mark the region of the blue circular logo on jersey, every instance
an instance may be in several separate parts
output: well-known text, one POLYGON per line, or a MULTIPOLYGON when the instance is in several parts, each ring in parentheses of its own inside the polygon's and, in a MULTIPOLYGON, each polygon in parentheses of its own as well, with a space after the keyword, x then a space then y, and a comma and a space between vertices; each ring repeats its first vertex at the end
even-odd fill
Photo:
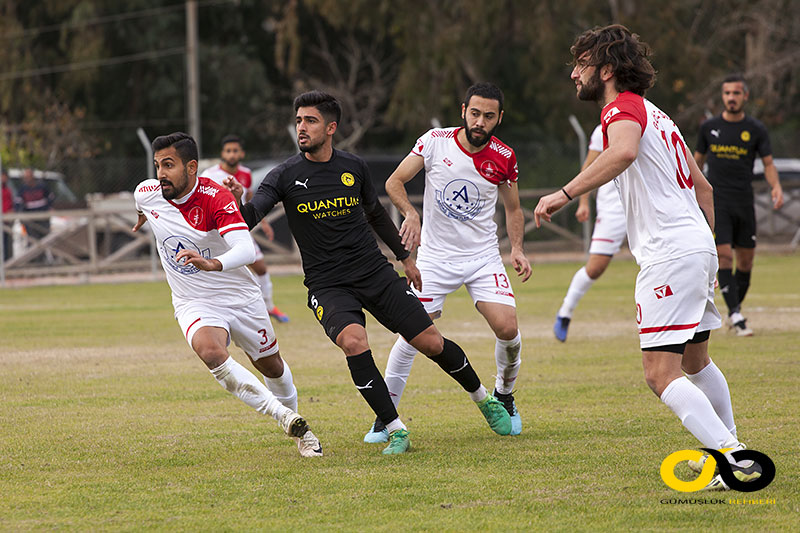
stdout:
POLYGON ((461 221, 465 221, 474 219, 482 209, 485 201, 480 198, 480 191, 477 185, 470 181, 465 179, 457 179, 448 183, 443 190, 436 190, 436 200, 437 204, 443 213, 447 216, 461 221))
POLYGON ((210 250, 207 248, 201 250, 192 240, 184 236, 174 235, 166 238, 160 245, 162 258, 172 269, 181 274, 186 275, 192 275, 201 271, 193 265, 185 265, 176 261, 175 258, 178 253, 183 250, 193 250, 199 253, 203 258, 211 258, 210 250))

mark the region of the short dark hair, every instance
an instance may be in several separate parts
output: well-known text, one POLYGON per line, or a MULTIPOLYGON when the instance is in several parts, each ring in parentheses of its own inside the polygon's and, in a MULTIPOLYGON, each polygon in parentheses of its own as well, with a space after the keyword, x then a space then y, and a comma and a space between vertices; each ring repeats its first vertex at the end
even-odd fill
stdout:
POLYGON ((618 92, 630 91, 641 96, 655 83, 656 72, 648 58, 651 54, 650 47, 623 25, 616 24, 603 27, 598 27, 586 31, 577 37, 570 49, 573 56, 573 66, 587 52, 589 52, 588 65, 600 68, 605 65, 610 64, 615 77, 615 86, 618 92))
POLYGON ((296 97, 294 101, 294 111, 296 112, 301 107, 315 107, 325 119, 327 123, 334 122, 339 123, 341 119, 341 107, 336 98, 329 94, 318 90, 314 90, 302 94, 296 97))
POLYGON ((223 137, 221 141, 220 148, 224 148, 226 144, 233 143, 237 143, 244 150, 244 144, 242 139, 238 135, 230 134, 223 137))
POLYGON ((749 88, 746 81, 744 77, 741 73, 732 73, 723 78, 722 84, 729 83, 741 82, 745 93, 749 93, 749 88))
POLYGON ((198 149, 195 140, 188 134, 181 132, 175 132, 168 135, 160 136, 155 138, 152 143, 152 148, 154 153, 161 150, 174 146, 184 165, 190 161, 199 159, 198 149))
POLYGON ((497 100, 499 104, 499 111, 503 111, 504 99, 503 92, 494 84, 487 82, 482 82, 472 85, 467 89, 464 101, 465 106, 467 107, 472 96, 477 96, 489 99, 497 100))

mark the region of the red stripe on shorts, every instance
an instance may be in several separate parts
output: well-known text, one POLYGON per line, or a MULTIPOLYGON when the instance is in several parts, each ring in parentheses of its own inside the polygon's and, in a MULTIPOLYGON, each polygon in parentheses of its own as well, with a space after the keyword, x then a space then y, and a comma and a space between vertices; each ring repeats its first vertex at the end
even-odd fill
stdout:
POLYGON ((595 241, 599 241, 613 243, 614 241, 610 239, 600 238, 593 238, 590 240, 595 241))
POLYGON ((433 300, 433 298, 429 298, 419 297, 419 300, 422 302, 432 302, 433 300))
POLYGON ((185 333, 185 337, 189 338, 188 337, 188 333, 191 328, 199 321, 201 320, 201 318, 197 318, 196 320, 191 323, 189 327, 188 326, 185 333))
POLYGON ((639 334, 643 334, 661 332, 665 331, 682 330, 691 329, 697 327, 700 322, 692 324, 673 325, 654 327, 642 328, 639 330, 639 334))

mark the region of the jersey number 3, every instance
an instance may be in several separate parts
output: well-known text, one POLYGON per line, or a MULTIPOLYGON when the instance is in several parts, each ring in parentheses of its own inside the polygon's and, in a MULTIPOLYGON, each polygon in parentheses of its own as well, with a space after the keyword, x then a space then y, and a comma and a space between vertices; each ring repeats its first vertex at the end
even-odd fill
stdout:
POLYGON ((678 184, 681 189, 689 189, 693 188, 693 183, 687 157, 686 148, 683 142, 677 132, 673 130, 670 137, 671 143, 667 138, 666 132, 662 129, 660 132, 663 139, 669 152, 674 154, 676 161, 676 177, 678 184), (684 173, 684 164, 687 171, 684 173))

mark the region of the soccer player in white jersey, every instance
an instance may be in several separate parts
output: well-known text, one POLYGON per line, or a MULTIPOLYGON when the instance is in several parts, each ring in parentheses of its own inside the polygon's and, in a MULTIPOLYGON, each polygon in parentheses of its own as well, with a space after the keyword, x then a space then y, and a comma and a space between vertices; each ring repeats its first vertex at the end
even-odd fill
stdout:
MULTIPOLYGON (((575 273, 562 304, 557 314, 553 329, 556 339, 565 343, 573 311, 583 296, 606 270, 614 254, 618 252, 625 238, 626 232, 625 216, 616 186, 612 181, 597 188, 596 199, 596 218, 589 251, 589 261, 575 273)), ((591 136, 587 154, 581 170, 585 170, 599 155, 603 149, 602 125, 597 125, 591 136)), ((589 193, 580 195, 579 206, 575 214, 578 222, 585 222, 589 216, 589 193)))
MULTIPOLYGON (((599 102, 604 106, 601 112, 604 150, 593 163, 558 191, 541 198, 534 212, 537 226, 573 198, 615 179, 626 216, 629 246, 640 268, 635 287, 636 314, 646 382, 655 394, 677 415, 685 427, 708 449, 732 449, 725 454, 738 481, 751 481, 761 476, 760 465, 743 457, 747 452, 737 453, 744 447, 737 438, 727 379, 708 357, 709 331, 721 327, 721 319, 713 301, 717 258, 712 231, 714 219, 713 189, 698 167, 673 120, 643 96, 653 83, 656 74, 648 59, 650 48, 621 24, 587 30, 576 39, 571 49, 574 65, 571 75, 579 99, 599 102)), ((710 482, 709 489, 728 489, 719 474, 710 482)))
POLYGON ((301 455, 305 457, 322 456, 322 448, 303 417, 297 413, 297 393, 289 366, 280 357, 278 344, 256 281, 245 265, 252 263, 254 252, 250 235, 233 196, 227 189, 206 178, 196 176, 198 155, 195 140, 184 132, 155 138, 152 144, 157 179, 145 180, 136 187, 134 196, 139 218, 132 231, 137 231, 148 221, 158 244, 158 252, 171 289, 175 316, 187 341, 222 387, 262 414, 274 417, 286 433, 295 438, 301 455), (227 347, 231 339, 241 348, 264 376, 265 386, 249 371, 230 356, 227 347))
MULTIPOLYGON (((523 251, 524 221, 517 188, 518 169, 514 151, 493 135, 503 117, 503 92, 491 83, 479 83, 468 88, 462 108, 463 126, 431 129, 418 139, 413 149, 386 181, 386 192, 405 219, 400 230, 403 244, 410 252, 419 245, 417 264, 422 276, 422 291, 415 291, 431 318, 436 319, 441 315, 446 296, 464 285, 496 336, 495 354, 497 372, 494 396, 503 403, 512 420, 512 435, 520 434, 522 422, 513 397, 513 389, 520 367, 521 337, 519 332, 513 290, 499 252, 494 215, 498 196, 502 197, 505 209, 507 230, 511 243, 511 263, 523 282, 531 276, 531 266, 523 251), (423 208, 424 225, 408 197, 404 185, 424 168, 426 181, 423 208)), ((390 353, 385 374, 385 381, 395 405, 399 404, 417 350, 399 336, 390 353)), ((365 437, 365 442, 384 442, 389 435, 378 419, 365 437)))
MULTIPOLYGON (((249 200, 252 196, 252 174, 249 168, 241 164, 245 156, 244 145, 242 139, 234 135, 226 135, 221 142, 221 162, 199 173, 199 176, 210 178, 218 184, 222 185, 224 179, 232 175, 243 187, 245 191, 245 200, 249 200)), ((270 316, 279 322, 284 323, 289 321, 289 317, 282 312, 274 305, 273 296, 273 285, 260 246, 253 238, 253 244, 255 251, 255 261, 248 266, 256 276, 259 285, 270 316)), ((262 221, 261 227, 270 241, 274 238, 274 232, 268 222, 262 221)))

